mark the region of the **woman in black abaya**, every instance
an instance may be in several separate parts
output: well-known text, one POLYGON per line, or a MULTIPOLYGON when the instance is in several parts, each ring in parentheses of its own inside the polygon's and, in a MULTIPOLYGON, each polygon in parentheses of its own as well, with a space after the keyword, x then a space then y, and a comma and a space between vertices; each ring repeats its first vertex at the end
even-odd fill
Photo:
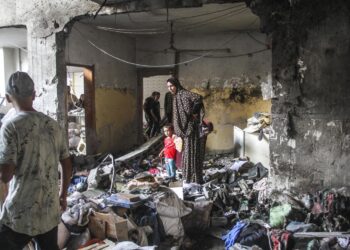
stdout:
POLYGON ((204 108, 201 96, 197 94, 184 89, 176 78, 171 78, 167 80, 167 85, 169 90, 173 95, 173 122, 175 134, 183 139, 182 162, 183 175, 184 179, 187 183, 194 182, 199 184, 203 183, 202 172, 204 157, 203 143, 206 141, 200 138, 200 131, 201 125, 204 115, 204 108))

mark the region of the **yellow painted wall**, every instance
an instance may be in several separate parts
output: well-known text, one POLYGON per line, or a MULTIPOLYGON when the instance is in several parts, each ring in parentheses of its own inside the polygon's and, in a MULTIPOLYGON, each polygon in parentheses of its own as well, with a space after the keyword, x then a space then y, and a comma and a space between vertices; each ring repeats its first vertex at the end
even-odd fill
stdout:
POLYGON ((102 88, 96 88, 95 92, 96 114, 96 131, 99 144, 98 148, 98 152, 110 152, 114 153, 127 150, 128 149, 136 144, 137 133, 136 129, 137 127, 135 123, 136 117, 136 96, 123 90, 119 90, 102 88))
POLYGON ((271 108, 271 101, 265 101, 260 97, 249 97, 242 103, 236 102, 230 99, 231 89, 227 88, 228 89, 216 89, 212 90, 196 89, 192 89, 192 91, 202 95, 204 98, 204 102, 206 113, 206 118, 214 123, 214 132, 208 136, 207 145, 207 150, 210 151, 224 152, 233 150, 233 126, 237 126, 243 129, 246 127, 248 118, 252 117, 255 112, 270 112, 271 108))

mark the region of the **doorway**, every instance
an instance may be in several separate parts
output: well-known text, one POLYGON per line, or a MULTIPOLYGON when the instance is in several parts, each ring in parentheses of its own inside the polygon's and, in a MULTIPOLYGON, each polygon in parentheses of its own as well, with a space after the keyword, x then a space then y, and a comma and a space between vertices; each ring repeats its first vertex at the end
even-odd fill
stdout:
POLYGON ((164 99, 165 95, 168 91, 166 83, 166 80, 170 78, 173 74, 175 68, 164 68, 160 69, 138 69, 138 86, 139 120, 139 126, 140 130, 139 136, 140 140, 138 141, 144 142, 146 139, 145 134, 145 130, 147 126, 143 109, 144 102, 147 97, 151 96, 152 92, 156 91, 160 93, 160 97, 159 101, 160 107, 160 114, 162 119, 164 116, 164 99))
POLYGON ((95 91, 94 84, 93 67, 89 66, 73 65, 67 65, 67 84, 66 105, 68 125, 68 129, 69 149, 75 153, 84 155, 96 153, 96 144, 94 138, 96 138, 95 111, 95 91))
MULTIPOLYGON (((165 95, 168 91, 167 85, 166 84, 166 80, 170 78, 172 76, 168 75, 155 75, 157 76, 144 77, 143 80, 143 100, 148 97, 151 96, 152 92, 156 91, 160 93, 160 97, 159 101, 160 105, 160 114, 163 119, 164 115, 164 99, 165 95)), ((143 120, 144 124, 146 122, 144 112, 143 113, 143 120)))

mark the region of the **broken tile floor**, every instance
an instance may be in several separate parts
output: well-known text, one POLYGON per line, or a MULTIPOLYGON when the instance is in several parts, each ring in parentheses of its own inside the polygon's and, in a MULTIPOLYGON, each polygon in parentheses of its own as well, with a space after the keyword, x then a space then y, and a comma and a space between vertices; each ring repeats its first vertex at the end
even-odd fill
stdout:
POLYGON ((76 156, 73 161, 76 171, 69 189, 68 208, 62 215, 62 221, 59 227, 59 245, 61 249, 203 249, 349 249, 349 234, 350 200, 348 190, 344 189, 321 190, 313 194, 298 194, 287 192, 269 192, 268 187, 268 169, 260 163, 251 162, 248 158, 235 158, 233 154, 207 155, 203 171, 205 184, 201 185, 193 183, 185 184, 181 180, 181 168, 177 172, 177 181, 170 181, 159 158, 154 156, 162 145, 161 136, 149 140, 146 144, 123 156, 116 158, 112 155, 76 156))

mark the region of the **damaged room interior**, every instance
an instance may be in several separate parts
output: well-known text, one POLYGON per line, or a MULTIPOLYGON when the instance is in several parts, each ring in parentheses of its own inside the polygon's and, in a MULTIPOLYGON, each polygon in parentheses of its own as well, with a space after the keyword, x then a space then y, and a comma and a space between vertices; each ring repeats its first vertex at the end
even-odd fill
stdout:
POLYGON ((0 249, 66 250, 205 249, 245 250, 350 249, 350 121, 348 117, 350 42, 350 2, 343 0, 78 0, 45 1, 1 0, 0 7, 0 249))

